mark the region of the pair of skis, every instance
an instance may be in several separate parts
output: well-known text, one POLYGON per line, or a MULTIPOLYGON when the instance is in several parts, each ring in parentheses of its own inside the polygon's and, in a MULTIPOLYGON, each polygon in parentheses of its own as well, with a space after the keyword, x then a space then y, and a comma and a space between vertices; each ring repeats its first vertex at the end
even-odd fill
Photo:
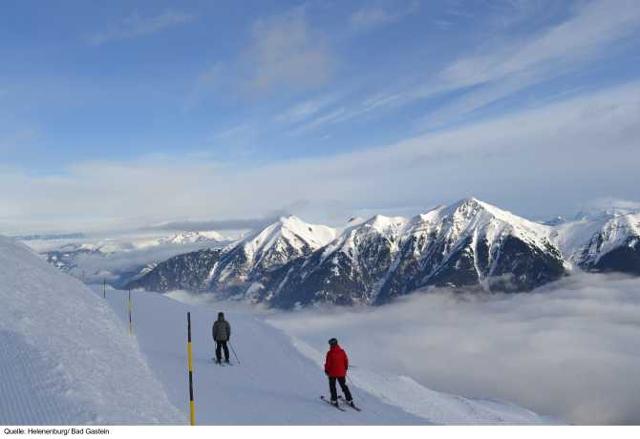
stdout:
MULTIPOLYGON (((346 412, 347 410, 342 406, 336 403, 336 404, 333 403, 329 400, 323 395, 322 396, 321 394, 320 399, 328 404, 341 411, 346 412)), ((358 407, 352 402, 346 402, 345 400, 345 405, 350 407, 358 412, 363 411, 358 407)), ((344 401, 342 397, 338 398, 344 401)))

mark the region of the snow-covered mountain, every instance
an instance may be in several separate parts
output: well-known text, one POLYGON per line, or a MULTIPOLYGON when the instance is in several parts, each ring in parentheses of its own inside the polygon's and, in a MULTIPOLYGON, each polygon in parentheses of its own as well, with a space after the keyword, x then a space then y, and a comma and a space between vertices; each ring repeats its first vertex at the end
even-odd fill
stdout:
POLYGON ((214 231, 198 231, 196 232, 180 232, 169 235, 144 234, 105 238, 95 238, 81 237, 81 239, 63 240, 30 240, 25 243, 37 251, 49 262, 58 268, 88 283, 101 282, 105 279, 114 286, 121 286, 125 283, 143 275, 158 263, 174 255, 211 247, 226 245, 231 240, 214 231))
POLYGON ((93 239, 84 237, 80 239, 64 240, 48 240, 44 242, 40 240, 31 240, 24 242, 30 247, 42 254, 49 255, 64 254, 68 256, 78 253, 100 253, 104 255, 120 252, 129 252, 139 250, 144 250, 156 247, 176 245, 186 245, 198 243, 218 243, 232 241, 215 231, 188 231, 186 232, 178 232, 170 235, 150 236, 126 236, 114 238, 99 238, 93 239))
POLYGON ((168 259, 127 287, 158 291, 185 289, 195 291, 215 291, 219 296, 244 298, 282 308, 319 303, 352 304, 380 304, 419 288, 430 286, 462 286, 493 291, 527 291, 565 275, 566 268, 559 249, 553 240, 553 229, 521 218, 471 197, 449 206, 440 206, 414 218, 376 216, 367 221, 356 221, 339 235, 331 228, 309 225, 294 217, 284 218, 234 245, 219 251, 196 252, 168 259))
POLYGON ((263 290, 265 279, 269 278, 270 273, 293 260, 304 257, 325 245, 336 237, 336 230, 326 226, 309 224, 294 216, 282 218, 263 229, 221 250, 208 249, 174 257, 160 264, 146 275, 130 283, 127 287, 151 289, 158 291, 167 291, 177 289, 185 289, 193 291, 215 290, 225 296, 240 295, 256 295, 263 290))
POLYGON ((612 272, 622 272, 636 275, 640 275, 640 212, 625 210, 610 210, 594 214, 580 215, 576 220, 559 225, 556 230, 556 238, 565 256, 570 263, 582 269, 589 271, 612 272))
POLYGON ((230 241, 230 239, 215 231, 192 231, 188 232, 180 232, 168 237, 163 237, 159 239, 151 245, 158 245, 175 244, 177 245, 213 241, 221 242, 230 241))
POLYGON ((366 222, 346 230, 339 238, 303 261, 295 261, 281 270, 279 283, 273 286, 266 300, 276 306, 286 308, 318 302, 345 304, 363 303, 380 304, 419 288, 431 286, 475 287, 490 291, 527 291, 563 276, 565 269, 560 251, 551 240, 551 229, 516 216, 471 197, 449 206, 441 206, 410 219, 377 216, 366 222))

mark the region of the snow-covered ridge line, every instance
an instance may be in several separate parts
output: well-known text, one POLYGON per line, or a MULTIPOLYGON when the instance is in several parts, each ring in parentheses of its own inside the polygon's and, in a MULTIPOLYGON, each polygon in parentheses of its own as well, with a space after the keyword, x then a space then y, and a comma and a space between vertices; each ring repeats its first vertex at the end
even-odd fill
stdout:
POLYGON ((131 287, 157 291, 180 289, 214 292, 221 297, 234 297, 286 308, 325 302, 345 305, 358 303, 381 304, 420 288, 435 286, 465 287, 488 291, 525 292, 571 273, 575 269, 602 271, 619 271, 640 274, 640 215, 612 213, 551 226, 531 221, 474 198, 467 198, 447 206, 439 206, 411 218, 377 215, 365 221, 355 220, 339 234, 332 228, 308 224, 295 217, 284 218, 215 254, 200 252, 173 258, 132 283, 131 287))

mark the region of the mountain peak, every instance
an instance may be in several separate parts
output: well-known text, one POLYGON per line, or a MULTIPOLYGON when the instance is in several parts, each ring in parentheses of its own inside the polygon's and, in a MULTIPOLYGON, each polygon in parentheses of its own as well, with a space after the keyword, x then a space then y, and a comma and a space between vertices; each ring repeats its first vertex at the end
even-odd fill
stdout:
POLYGON ((283 227, 296 229, 296 228, 309 226, 310 225, 298 217, 290 214, 286 216, 282 216, 277 220, 276 224, 277 224, 283 227))
POLYGON ((478 198, 471 196, 472 197, 463 198, 452 204, 449 207, 454 210, 463 209, 480 209, 489 210, 493 209, 502 210, 495 206, 478 199, 478 198))
POLYGON ((371 218, 363 224, 367 225, 378 230, 385 230, 391 227, 400 227, 407 223, 407 219, 403 217, 390 217, 378 214, 371 218))
POLYGON ((329 226, 310 224, 293 215, 281 216, 277 221, 258 231, 249 237, 245 238, 240 244, 250 253, 263 251, 275 245, 282 240, 287 242, 297 249, 307 246, 313 249, 315 249, 325 245, 336 237, 337 231, 329 226))

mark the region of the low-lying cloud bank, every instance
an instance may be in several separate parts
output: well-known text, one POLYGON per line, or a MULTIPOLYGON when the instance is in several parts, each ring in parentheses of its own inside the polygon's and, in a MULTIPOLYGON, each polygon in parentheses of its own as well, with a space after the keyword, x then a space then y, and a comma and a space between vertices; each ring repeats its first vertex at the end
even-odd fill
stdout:
POLYGON ((640 423, 640 279, 598 274, 581 274, 567 278, 529 294, 507 295, 474 295, 442 289, 423 294, 417 293, 393 304, 373 309, 313 311, 273 315, 271 322, 292 335, 320 348, 325 345, 328 338, 336 336, 349 353, 354 366, 410 376, 429 388, 469 396, 509 400, 544 415, 549 415, 571 423, 584 424, 640 423))

